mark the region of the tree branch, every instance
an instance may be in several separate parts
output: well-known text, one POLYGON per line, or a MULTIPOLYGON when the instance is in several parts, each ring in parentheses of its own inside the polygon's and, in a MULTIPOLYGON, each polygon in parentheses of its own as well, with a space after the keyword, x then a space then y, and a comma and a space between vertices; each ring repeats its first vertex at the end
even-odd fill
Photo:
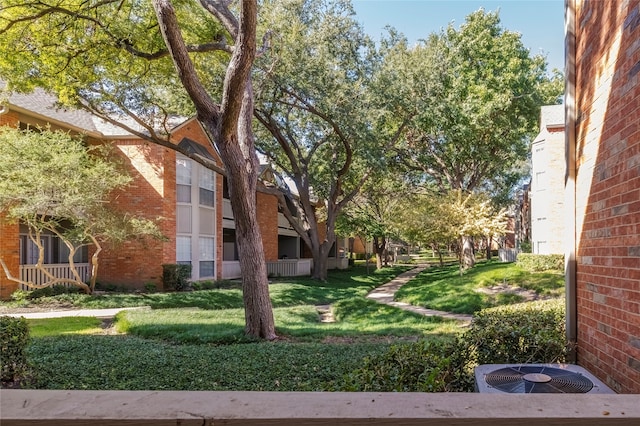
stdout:
MULTIPOLYGON (((220 109, 213 101, 202 84, 198 76, 181 33, 179 24, 173 7, 170 0, 152 0, 153 5, 163 37, 173 60, 178 75, 184 87, 195 105, 198 112, 198 116, 202 119, 212 120, 219 127, 220 109)), ((236 50, 234 56, 238 55, 236 50)))

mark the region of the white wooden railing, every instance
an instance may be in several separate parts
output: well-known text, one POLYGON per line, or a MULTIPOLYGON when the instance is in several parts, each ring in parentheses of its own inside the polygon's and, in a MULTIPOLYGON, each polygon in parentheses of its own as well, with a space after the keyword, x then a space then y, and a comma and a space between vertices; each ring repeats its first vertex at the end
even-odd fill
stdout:
POLYGON ((518 252, 516 249, 499 249, 498 251, 499 259, 503 262, 514 262, 517 260, 517 256, 518 252))
POLYGON ((311 269, 312 259, 284 259, 282 260, 267 262, 267 271, 270 276, 303 276, 311 274, 311 269))
MULTIPOLYGON (((312 259, 282 259, 284 260, 272 261, 267 261, 267 271, 270 276, 306 276, 311 275, 312 265, 312 259)), ((239 261, 224 261, 223 264, 222 279, 236 279, 241 277, 241 271, 239 261)))
MULTIPOLYGON (((19 270, 21 280, 40 285, 46 283, 49 279, 42 270, 36 268, 36 265, 30 264, 25 265, 20 265, 19 270)), ((69 264, 46 264, 42 266, 45 270, 56 278, 64 278, 75 279, 70 267, 69 264)), ((75 266, 82 282, 87 282, 91 276, 91 265, 88 263, 75 263, 75 266)), ((24 285, 20 285, 22 290, 30 290, 32 289, 24 285)), ((69 286, 69 284, 60 284, 69 286)))

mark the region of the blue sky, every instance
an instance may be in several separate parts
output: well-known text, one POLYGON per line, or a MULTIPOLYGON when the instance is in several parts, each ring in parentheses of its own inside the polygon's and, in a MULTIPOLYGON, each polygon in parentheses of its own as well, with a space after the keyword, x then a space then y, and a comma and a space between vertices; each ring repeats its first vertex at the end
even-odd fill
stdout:
POLYGON ((394 27, 405 35, 412 43, 444 28, 451 22, 457 29, 468 14, 481 8, 490 11, 499 10, 502 27, 521 33, 523 44, 534 54, 540 53, 546 56, 549 64, 548 70, 555 68, 563 70, 564 64, 564 0, 494 0, 490 1, 478 0, 352 0, 356 13, 356 19, 363 25, 366 32, 378 40, 386 25, 394 27))

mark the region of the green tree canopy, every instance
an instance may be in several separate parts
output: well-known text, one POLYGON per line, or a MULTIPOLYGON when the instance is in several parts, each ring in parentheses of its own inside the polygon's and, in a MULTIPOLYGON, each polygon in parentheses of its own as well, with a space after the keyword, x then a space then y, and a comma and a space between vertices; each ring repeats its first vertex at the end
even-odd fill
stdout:
POLYGON ((64 105, 84 108, 148 141, 177 151, 213 169, 216 165, 170 142, 171 117, 194 114, 215 143, 225 166, 231 203, 234 214, 242 275, 247 335, 271 339, 276 337, 261 236, 256 224, 256 187, 260 167, 255 150, 252 126, 253 102, 251 71, 259 48, 257 42, 257 0, 241 0, 237 2, 210 0, 111 0, 95 1, 73 0, 4 0, 0 6, 0 79, 6 81, 8 91, 27 91, 38 86, 55 93, 64 105))
POLYGON ((507 218, 505 209, 497 211, 487 196, 480 194, 467 193, 461 190, 452 190, 444 193, 436 192, 428 192, 405 197, 396 217, 396 225, 400 233, 405 236, 408 240, 430 245, 442 245, 454 247, 460 261, 461 270, 467 262, 463 260, 465 239, 476 237, 482 237, 502 235, 506 232, 507 218))
POLYGON ((390 60, 398 70, 399 77, 390 83, 396 85, 396 92, 402 93, 401 105, 412 117, 400 155, 409 168, 419 170, 436 183, 441 190, 458 189, 469 191, 489 189, 498 193, 513 186, 518 181, 519 173, 512 165, 527 158, 530 140, 537 133, 540 105, 557 102, 561 94, 562 75, 547 76, 545 57, 538 55, 532 56, 522 43, 520 34, 503 28, 497 12, 486 12, 482 9, 469 15, 458 30, 451 25, 412 48, 401 42, 393 44, 390 60))
MULTIPOLYGON (((117 189, 124 189, 132 179, 117 164, 105 158, 106 152, 97 148, 88 149, 79 138, 72 138, 67 133, 48 131, 22 131, 5 127, 0 129, 0 212, 9 219, 18 220, 28 227, 30 240, 39 248, 39 259, 37 265, 50 280, 40 285, 24 281, 30 287, 42 287, 62 283, 72 283, 88 293, 94 289, 98 271, 98 257, 104 242, 121 242, 127 239, 149 236, 160 238, 160 231, 152 221, 113 210, 109 202, 111 193, 117 189), (45 231, 57 236, 69 249, 68 261, 74 275, 74 279, 59 279, 47 274, 43 267, 44 248, 40 242, 40 236, 45 231), (73 259, 76 252, 84 245, 94 245, 91 282, 88 286, 81 279, 75 268, 73 259)), ((12 278, 5 267, 8 278, 12 278)))
POLYGON ((263 13, 264 24, 272 30, 271 48, 259 62, 259 68, 256 72, 256 117, 263 127, 258 130, 258 147, 280 172, 291 179, 297 194, 290 198, 295 208, 292 212, 282 197, 280 207, 312 252, 314 259, 314 278, 326 279, 327 256, 335 240, 335 226, 338 215, 360 190, 364 182, 384 164, 384 149, 398 140, 399 130, 381 126, 384 117, 391 113, 382 107, 382 102, 374 84, 380 63, 372 42, 353 18, 353 11, 349 2, 342 0, 311 1, 298 0, 289 2, 265 2, 263 13))

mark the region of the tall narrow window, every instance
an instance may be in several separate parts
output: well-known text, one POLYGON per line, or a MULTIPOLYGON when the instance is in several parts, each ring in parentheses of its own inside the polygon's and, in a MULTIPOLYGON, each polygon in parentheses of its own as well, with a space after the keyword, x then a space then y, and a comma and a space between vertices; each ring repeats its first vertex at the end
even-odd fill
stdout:
POLYGON ((178 264, 191 264, 192 257, 191 248, 191 237, 181 236, 176 237, 176 260, 178 264))
POLYGON ((199 201, 200 205, 204 206, 213 207, 215 204, 215 198, 214 194, 215 184, 214 172, 209 169, 201 168, 199 175, 199 201))
POLYGON ((190 160, 184 159, 176 159, 176 192, 177 202, 186 203, 191 203, 192 164, 190 160))
POLYGON ((214 265, 215 239, 210 237, 199 237, 199 245, 200 253, 199 272, 200 278, 209 277, 214 277, 214 265))

